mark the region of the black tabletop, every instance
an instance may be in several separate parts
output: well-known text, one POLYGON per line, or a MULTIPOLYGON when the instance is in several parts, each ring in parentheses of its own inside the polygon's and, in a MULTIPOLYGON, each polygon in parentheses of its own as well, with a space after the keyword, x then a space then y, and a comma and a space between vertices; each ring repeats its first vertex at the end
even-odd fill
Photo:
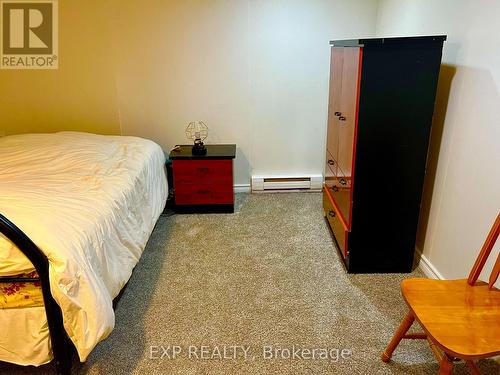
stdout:
POLYGON ((236 144, 212 144, 208 145, 205 145, 207 149, 207 155, 192 155, 192 149, 193 145, 182 145, 175 149, 170 152, 169 158, 173 160, 194 160, 217 159, 234 159, 236 155, 236 144))
POLYGON ((422 43, 427 43, 444 42, 448 36, 445 35, 434 35, 430 36, 424 36, 402 37, 374 38, 366 38, 343 40, 336 40, 330 41, 330 44, 334 46, 344 47, 355 46, 367 46, 389 44, 395 44, 422 43))

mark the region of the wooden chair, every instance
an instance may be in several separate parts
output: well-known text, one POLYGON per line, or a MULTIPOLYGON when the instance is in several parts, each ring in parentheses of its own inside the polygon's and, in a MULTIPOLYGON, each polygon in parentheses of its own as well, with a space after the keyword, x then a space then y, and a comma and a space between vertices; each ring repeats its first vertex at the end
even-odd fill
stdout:
POLYGON ((477 280, 490 254, 500 232, 500 212, 467 279, 457 280, 409 279, 401 283, 402 294, 410 309, 382 356, 382 361, 388 362, 396 348, 402 339, 427 339, 440 364, 439 374, 452 374, 453 360, 464 359, 473 374, 480 374, 474 361, 485 358, 500 355, 500 290, 493 286, 500 274, 500 253, 487 283, 477 280), (415 320, 419 321, 424 333, 408 333, 409 329, 415 320))

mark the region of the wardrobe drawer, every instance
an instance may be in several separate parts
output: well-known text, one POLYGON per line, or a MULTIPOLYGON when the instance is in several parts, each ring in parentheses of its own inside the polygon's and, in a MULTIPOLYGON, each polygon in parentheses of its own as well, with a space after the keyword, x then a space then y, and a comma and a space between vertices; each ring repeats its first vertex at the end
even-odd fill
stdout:
POLYGON ((343 177, 339 176, 326 184, 329 192, 341 214, 343 219, 349 229, 350 226, 351 210, 351 186, 350 179, 343 177))
POLYGON ((323 191, 323 206, 325 214, 331 229, 342 254, 345 258, 347 255, 347 237, 348 233, 345 229, 340 217, 337 211, 334 207, 330 197, 326 191, 323 191))

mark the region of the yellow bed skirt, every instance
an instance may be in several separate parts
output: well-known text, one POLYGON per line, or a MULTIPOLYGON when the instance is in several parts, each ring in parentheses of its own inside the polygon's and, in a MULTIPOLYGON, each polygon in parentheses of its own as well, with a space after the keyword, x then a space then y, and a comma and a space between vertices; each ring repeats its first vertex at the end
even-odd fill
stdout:
MULTIPOLYGON (((8 309, 21 308, 38 307, 43 306, 43 297, 40 282, 18 282, 14 283, 10 283, 0 284, 0 309, 8 309)), ((22 278, 31 278, 38 277, 34 271, 33 273, 15 276, 22 278)))

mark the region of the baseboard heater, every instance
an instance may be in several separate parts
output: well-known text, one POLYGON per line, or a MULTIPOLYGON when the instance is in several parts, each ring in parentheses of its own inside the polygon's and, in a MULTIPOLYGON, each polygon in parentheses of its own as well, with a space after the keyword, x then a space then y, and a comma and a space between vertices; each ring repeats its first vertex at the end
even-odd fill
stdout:
POLYGON ((287 176, 252 176, 251 180, 252 184, 251 188, 253 192, 273 191, 292 190, 322 190, 323 175, 311 175, 303 177, 287 176))

